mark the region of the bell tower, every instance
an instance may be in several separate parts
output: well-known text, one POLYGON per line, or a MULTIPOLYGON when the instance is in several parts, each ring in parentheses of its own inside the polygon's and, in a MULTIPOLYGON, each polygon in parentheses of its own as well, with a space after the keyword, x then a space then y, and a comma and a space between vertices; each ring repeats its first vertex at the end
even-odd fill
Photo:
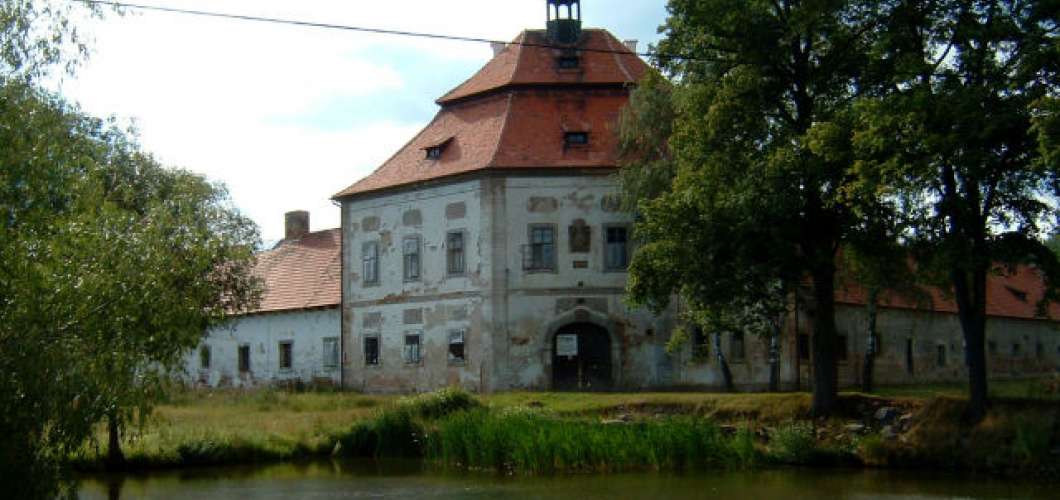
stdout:
POLYGON ((569 45, 577 43, 581 34, 581 23, 580 0, 547 0, 547 32, 551 43, 569 45))

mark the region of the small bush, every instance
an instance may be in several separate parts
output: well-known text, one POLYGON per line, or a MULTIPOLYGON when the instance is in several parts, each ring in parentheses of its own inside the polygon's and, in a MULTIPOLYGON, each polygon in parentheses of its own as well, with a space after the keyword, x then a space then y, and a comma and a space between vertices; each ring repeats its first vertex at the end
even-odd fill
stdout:
POLYGON ((460 388, 452 387, 400 400, 399 407, 417 417, 425 419, 438 419, 453 413, 480 407, 481 405, 474 397, 460 388))
POLYGON ((1034 464, 1041 460, 1049 454, 1050 449, 1051 425, 1046 425, 1041 422, 1035 422, 1028 419, 1019 419, 1015 425, 1015 434, 1011 446, 1011 455, 1016 462, 1024 464, 1034 464))
POLYGON ((794 423, 776 428, 771 435, 769 450, 771 458, 779 462, 789 464, 807 464, 811 462, 817 450, 817 444, 812 427, 805 423, 794 423))

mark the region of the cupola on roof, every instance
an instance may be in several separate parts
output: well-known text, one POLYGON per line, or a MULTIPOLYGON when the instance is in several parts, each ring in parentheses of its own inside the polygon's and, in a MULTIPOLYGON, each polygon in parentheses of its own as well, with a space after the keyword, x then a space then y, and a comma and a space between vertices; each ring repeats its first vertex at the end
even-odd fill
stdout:
POLYGON ((337 199, 488 169, 616 168, 617 141, 615 131, 620 110, 628 100, 629 87, 639 81, 650 68, 621 41, 604 29, 581 29, 579 0, 547 0, 549 30, 524 30, 470 78, 436 100, 441 109, 431 122, 408 143, 371 174, 336 194, 337 199), (566 139, 571 132, 584 133, 589 143, 571 149, 566 139), (569 21, 574 24, 564 27, 554 21, 569 21), (569 44, 556 41, 573 39, 569 44))

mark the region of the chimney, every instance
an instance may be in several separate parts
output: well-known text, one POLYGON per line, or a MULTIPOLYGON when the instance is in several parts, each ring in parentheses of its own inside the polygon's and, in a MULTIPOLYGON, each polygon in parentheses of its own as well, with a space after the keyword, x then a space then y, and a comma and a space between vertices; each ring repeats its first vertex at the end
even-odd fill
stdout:
POLYGON ((628 49, 635 54, 637 53, 638 40, 632 39, 630 39, 623 42, 627 49, 628 49))
POLYGON ((285 213, 285 240, 297 240, 309 233, 310 226, 309 211, 298 210, 285 213))
POLYGON ((505 50, 507 44, 503 42, 489 42, 494 56, 498 55, 505 50))

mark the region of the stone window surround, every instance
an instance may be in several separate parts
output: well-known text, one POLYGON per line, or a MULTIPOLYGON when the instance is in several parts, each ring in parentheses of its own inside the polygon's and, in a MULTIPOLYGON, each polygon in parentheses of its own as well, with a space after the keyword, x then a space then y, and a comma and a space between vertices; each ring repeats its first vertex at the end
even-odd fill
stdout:
MULTIPOLYGON (((533 241, 533 230, 545 228, 552 230, 552 254, 551 262, 546 264, 551 267, 526 269, 523 265, 523 272, 529 274, 546 273, 550 273, 554 274, 558 273, 558 265, 560 244, 559 239, 558 224, 549 222, 542 223, 527 223, 527 244, 525 245, 526 251, 532 253, 533 241)), ((527 257, 523 255, 524 262, 527 257)), ((531 261, 534 259, 530 256, 531 261)))
POLYGON ((406 330, 402 336, 402 359, 405 366, 422 366, 425 358, 423 350, 424 345, 423 338, 423 334, 422 330, 406 330), (410 347, 415 345, 415 359, 410 360, 410 347), (408 343, 409 339, 416 336, 417 342, 413 344, 408 343))
POLYGON ((294 356, 293 347, 293 339, 279 340, 277 344, 278 348, 278 368, 280 372, 288 372, 292 370, 294 365, 293 354, 294 356), (287 346, 288 351, 287 366, 284 366, 284 347, 287 346))
POLYGON ((446 277, 459 277, 467 275, 468 264, 467 260, 468 252, 468 230, 461 228, 448 230, 447 229, 445 239, 446 251, 444 252, 445 258, 446 277), (450 235, 457 234, 461 235, 462 269, 458 272, 452 272, 450 265, 450 255, 449 250, 450 235))
POLYGON ((417 282, 422 280, 424 271, 423 266, 423 244, 422 237, 418 234, 410 234, 402 237, 402 274, 403 282, 417 282), (415 249, 416 263, 416 275, 410 278, 410 253, 407 252, 408 248, 408 242, 415 241, 416 248, 415 249))
POLYGON ((464 366, 467 362, 467 356, 466 329, 449 329, 447 337, 447 355, 448 365, 453 366, 464 366), (458 359, 452 356, 451 346, 456 343, 454 341, 454 334, 458 334, 461 346, 462 356, 458 359))
POLYGON ((379 286, 381 282, 380 275, 380 254, 379 250, 380 244, 379 240, 374 239, 362 242, 361 255, 362 287, 379 286), (374 248, 374 255, 372 259, 372 263, 374 271, 374 279, 369 281, 367 278, 367 273, 364 272, 366 263, 368 262, 368 248, 374 248))
POLYGON ((377 332, 364 333, 361 341, 364 365, 365 368, 374 369, 379 369, 382 365, 382 354, 381 335, 377 332), (369 363, 367 347, 369 339, 375 339, 375 363, 369 363))

